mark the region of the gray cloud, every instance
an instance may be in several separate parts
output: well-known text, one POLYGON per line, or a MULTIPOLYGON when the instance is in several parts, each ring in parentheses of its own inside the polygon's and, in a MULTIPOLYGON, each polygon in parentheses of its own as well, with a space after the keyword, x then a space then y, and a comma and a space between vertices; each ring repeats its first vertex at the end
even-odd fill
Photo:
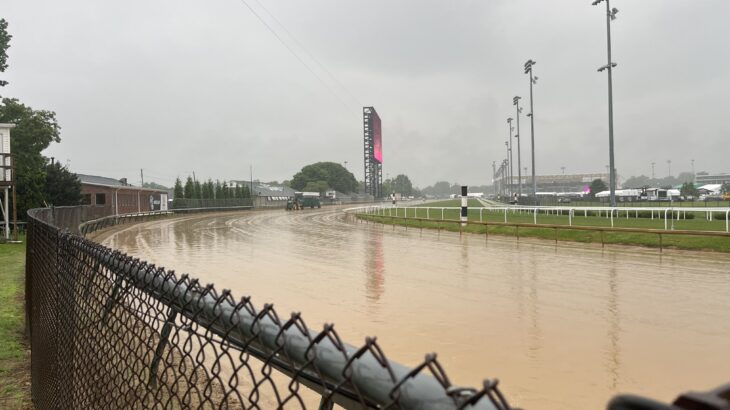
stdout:
MULTIPOLYGON (((61 142, 46 153, 70 162, 73 171, 134 179, 143 167, 149 179, 168 184, 194 170, 199 177, 246 178, 253 162, 255 178, 286 180, 307 163, 323 160, 348 161, 348 168, 362 179, 361 104, 374 105, 383 119, 385 173, 408 173, 421 187, 442 179, 471 184, 490 183, 492 161, 501 161, 508 133, 506 118, 514 115, 513 95, 527 97, 528 83, 521 66, 530 57, 538 62, 534 70, 541 79, 535 89, 537 173, 601 171, 608 162, 606 76, 595 69, 605 63, 605 11, 586 0, 413 1, 260 1, 350 92, 346 91, 301 50, 254 0, 246 0, 294 48, 327 85, 321 83, 294 58, 239 0, 210 2, 174 1, 108 3, 87 1, 4 1, 2 9, 13 38, 4 96, 15 96, 34 107, 56 110, 63 129, 61 142)), ((694 158, 697 170, 730 171, 727 162, 729 128, 723 98, 730 87, 730 72, 725 67, 730 59, 730 30, 724 20, 730 11, 730 3, 724 0, 612 1, 621 10, 613 26, 614 60, 618 62, 614 80, 617 169, 623 177, 650 172, 650 162, 657 161, 657 175, 665 174, 666 159, 673 160, 673 174, 689 169, 694 158)), ((529 163, 529 142, 523 139, 523 163, 529 163)), ((529 135, 528 121, 523 115, 522 136, 529 135)))

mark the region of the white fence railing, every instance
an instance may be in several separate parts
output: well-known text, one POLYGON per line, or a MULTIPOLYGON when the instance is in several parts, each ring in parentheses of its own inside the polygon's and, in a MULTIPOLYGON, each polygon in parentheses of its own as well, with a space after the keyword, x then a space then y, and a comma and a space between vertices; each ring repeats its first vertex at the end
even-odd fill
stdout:
MULTIPOLYGON (((683 207, 679 208, 669 207, 577 207, 555 206, 495 206, 491 207, 468 208, 470 213, 478 211, 480 223, 484 220, 485 214, 498 213, 503 215, 504 223, 508 222, 508 215, 521 214, 533 215, 533 223, 538 224, 538 214, 553 215, 564 215, 568 217, 568 225, 572 226, 576 215, 588 217, 589 213, 610 220, 610 226, 614 227, 615 220, 619 218, 636 218, 649 212, 651 220, 663 220, 665 230, 673 229, 673 221, 686 219, 686 214, 703 215, 707 221, 716 220, 715 214, 724 214, 725 232, 730 232, 730 207, 683 207)), ((385 216, 405 217, 422 215, 425 209, 426 219, 444 219, 445 211, 452 210, 460 210, 460 207, 403 207, 382 205, 384 206, 371 206, 345 209, 346 213, 362 213, 385 216)))

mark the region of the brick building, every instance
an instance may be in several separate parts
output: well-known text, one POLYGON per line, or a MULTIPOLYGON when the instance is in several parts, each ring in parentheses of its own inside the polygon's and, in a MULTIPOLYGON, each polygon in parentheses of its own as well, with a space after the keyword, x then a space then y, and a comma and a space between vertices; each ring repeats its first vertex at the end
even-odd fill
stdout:
POLYGON ((100 215, 114 215, 155 210, 167 210, 167 191, 133 186, 127 183, 125 179, 118 180, 111 178, 90 175, 76 174, 81 182, 82 204, 104 209, 100 213, 100 215))

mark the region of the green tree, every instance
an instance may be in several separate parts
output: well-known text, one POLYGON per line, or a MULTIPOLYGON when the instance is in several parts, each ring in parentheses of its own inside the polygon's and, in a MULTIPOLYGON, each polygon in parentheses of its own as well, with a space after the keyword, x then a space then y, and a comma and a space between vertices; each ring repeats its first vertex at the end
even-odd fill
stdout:
POLYGON ((411 196, 412 194, 413 188, 412 184, 408 176, 399 173, 393 181, 393 190, 397 193, 399 193, 404 196, 411 196))
POLYGON ((215 199, 222 199, 224 196, 222 188, 222 186, 219 180, 216 180, 215 185, 215 190, 214 188, 215 195, 215 199))
POLYGON ((201 199, 202 197, 202 187, 200 181, 196 180, 195 179, 193 186, 193 194, 195 199, 201 199))
POLYGON ((325 181, 321 180, 319 181, 310 181, 304 186, 302 190, 306 192, 319 192, 323 196, 328 189, 329 191, 329 184, 325 181))
POLYGON ((202 197, 205 199, 213 199, 214 197, 214 185, 212 179, 208 179, 203 185, 202 190, 203 190, 202 197))
POLYGON ((423 193, 429 195, 440 197, 446 196, 450 195, 451 185, 448 181, 438 181, 432 186, 427 187, 423 189, 423 193))
POLYGON ((184 186, 184 198, 189 199, 195 198, 195 187, 194 182, 191 176, 188 176, 186 182, 184 186))
MULTIPOLYGON (((12 37, 7 31, 7 21, 3 19, 0 19, 0 72, 4 72, 8 67, 7 60, 7 49, 9 48, 9 44, 12 37)), ((7 81, 0 80, 0 87, 7 85, 7 81)))
POLYGON ((353 174, 348 171, 342 165, 332 162, 319 162, 303 167, 301 171, 294 175, 291 181, 291 187, 296 190, 304 190, 308 183, 324 181, 329 187, 340 192, 349 193, 356 191, 358 188, 358 183, 353 174))
POLYGON ((66 168, 61 166, 58 162, 46 165, 46 176, 44 192, 45 201, 48 205, 59 206, 67 206, 80 204, 82 198, 81 191, 81 182, 74 173, 69 172, 66 168))
POLYGON ((0 123, 13 123, 17 126, 11 131, 11 150, 16 169, 15 178, 17 193, 17 209, 19 218, 24 219, 28 209, 44 206, 44 190, 46 183, 46 167, 47 161, 41 153, 53 142, 60 142, 60 127, 57 123, 54 111, 34 110, 15 99, 3 98, 0 105, 0 123))
POLYGON ((169 189, 167 187, 157 183, 153 182, 145 182, 143 185, 144 188, 156 189, 159 190, 165 190, 169 189))
POLYGON ((224 199, 226 199, 230 198, 230 190, 228 185, 226 181, 224 180, 222 184, 222 194, 224 199))
POLYGON ((602 179, 598 178, 599 179, 594 179, 591 183, 589 187, 590 191, 590 196, 594 198, 596 194, 603 191, 606 191, 608 188, 606 184, 602 179))
POLYGON ((699 191, 694 185, 692 182, 684 182, 680 189, 680 195, 686 197, 695 197, 695 198, 699 196, 699 191))
POLYGON ((178 207, 181 202, 183 202, 179 200, 184 199, 184 189, 181 181, 179 177, 177 178, 176 179, 175 184, 173 190, 173 207, 178 207))

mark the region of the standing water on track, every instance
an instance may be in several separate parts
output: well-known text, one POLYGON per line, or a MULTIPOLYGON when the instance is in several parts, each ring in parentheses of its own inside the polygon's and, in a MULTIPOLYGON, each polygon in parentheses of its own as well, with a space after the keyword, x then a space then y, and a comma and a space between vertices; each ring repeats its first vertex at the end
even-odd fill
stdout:
POLYGON ((685 390, 704 390, 726 382, 730 341, 730 257, 722 254, 693 252, 670 252, 624 247, 601 249, 593 246, 491 236, 482 236, 359 223, 337 211, 278 211, 194 216, 157 221, 126 227, 105 236, 101 243, 162 266, 232 290, 235 297, 250 295, 256 307, 273 302, 279 312, 300 311, 309 326, 318 330, 324 322, 332 322, 345 341, 357 345, 367 336, 376 335, 388 358, 407 365, 419 363, 427 352, 436 352, 454 384, 476 386, 484 379, 497 377, 511 404, 529 409, 574 409, 603 408, 612 395, 625 391, 669 401, 685 390))

